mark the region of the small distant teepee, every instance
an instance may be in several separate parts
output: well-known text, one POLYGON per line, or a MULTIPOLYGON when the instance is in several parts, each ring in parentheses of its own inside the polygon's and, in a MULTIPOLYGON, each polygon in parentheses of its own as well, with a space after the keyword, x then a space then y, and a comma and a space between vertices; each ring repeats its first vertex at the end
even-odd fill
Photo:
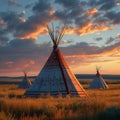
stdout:
POLYGON ((23 95, 28 96, 34 96, 45 95, 49 94, 53 96, 58 96, 59 94, 63 96, 69 95, 74 96, 78 96, 83 97, 87 96, 86 92, 85 91, 74 75, 71 71, 66 62, 61 52, 58 47, 59 43, 62 38, 64 34, 65 27, 64 27, 60 30, 55 30, 53 26, 52 25, 52 30, 51 28, 47 26, 48 32, 52 40, 53 44, 53 48, 52 52, 44 66, 34 82, 30 88, 26 90, 25 94, 23 95))
POLYGON ((99 71, 100 68, 96 67, 97 72, 95 77, 89 87, 91 89, 107 89, 108 87, 108 86, 101 75, 99 71))
POLYGON ((21 89, 26 89, 30 87, 32 85, 30 80, 28 78, 26 72, 24 72, 24 77, 22 81, 19 85, 18 87, 21 89))

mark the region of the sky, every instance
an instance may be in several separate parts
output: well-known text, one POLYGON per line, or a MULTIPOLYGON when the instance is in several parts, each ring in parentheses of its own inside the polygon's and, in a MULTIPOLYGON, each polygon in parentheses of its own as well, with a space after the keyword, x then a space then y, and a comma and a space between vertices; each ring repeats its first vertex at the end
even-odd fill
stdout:
POLYGON ((52 50, 52 42, 47 32, 46 26, 49 25, 54 24, 55 28, 59 29, 63 26, 66 20, 66 29, 63 38, 60 42, 59 47, 63 54, 65 59, 73 73, 78 74, 96 74, 96 66, 100 67, 101 74, 120 74, 120 0, 0 0, 0 76, 19 76, 23 75, 23 71, 27 72, 29 76, 34 75, 38 75, 44 65, 50 54, 52 50))

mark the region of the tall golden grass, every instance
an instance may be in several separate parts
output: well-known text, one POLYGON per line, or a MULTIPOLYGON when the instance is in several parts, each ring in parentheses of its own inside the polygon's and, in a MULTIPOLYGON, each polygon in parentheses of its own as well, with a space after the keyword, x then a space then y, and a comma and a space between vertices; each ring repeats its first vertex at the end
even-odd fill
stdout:
MULTIPOLYGON (((18 89, 17 85, 0 85, 0 120, 119 120, 120 118, 120 84, 110 84, 109 86, 110 88, 106 90, 90 90, 86 89, 87 92, 89 96, 88 98, 84 98, 72 97, 68 96, 64 98, 63 99, 60 95, 58 98, 54 98, 50 96, 49 95, 43 98, 25 98, 23 95, 25 91, 26 90, 22 90, 18 89)), ((83 85, 86 86, 87 88, 87 85, 83 85)))

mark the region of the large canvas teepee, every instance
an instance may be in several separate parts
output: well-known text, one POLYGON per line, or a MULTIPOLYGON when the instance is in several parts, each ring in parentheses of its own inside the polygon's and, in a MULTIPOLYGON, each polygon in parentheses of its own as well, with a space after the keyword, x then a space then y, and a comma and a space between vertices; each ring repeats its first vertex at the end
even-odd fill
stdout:
POLYGON ((60 93, 63 96, 65 96, 69 94, 73 96, 81 96, 79 97, 87 96, 86 92, 85 91, 74 75, 69 68, 61 52, 58 47, 59 42, 62 38, 64 33, 64 28, 58 31, 55 30, 53 26, 52 30, 50 27, 46 27, 48 28, 48 31, 53 43, 53 48, 52 52, 44 66, 34 82, 30 88, 25 92, 25 96, 34 96, 45 95, 49 94, 53 96, 58 96, 60 93))
POLYGON ((26 73, 24 71, 24 77, 22 81, 19 85, 18 87, 21 89, 26 89, 30 87, 31 86, 31 82, 28 78, 26 73))
POLYGON ((108 87, 108 86, 101 75, 100 76, 99 68, 96 68, 97 72, 95 77, 89 87, 91 89, 107 89, 108 87))

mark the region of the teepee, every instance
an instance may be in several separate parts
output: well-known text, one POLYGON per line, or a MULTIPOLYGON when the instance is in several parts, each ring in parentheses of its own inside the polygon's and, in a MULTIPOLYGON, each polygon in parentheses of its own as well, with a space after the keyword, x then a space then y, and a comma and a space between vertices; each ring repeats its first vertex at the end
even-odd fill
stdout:
POLYGON ((107 89, 108 87, 108 86, 101 75, 99 71, 99 68, 97 66, 96 70, 97 72, 95 77, 91 83, 89 87, 91 89, 107 89))
POLYGON ((18 88, 22 89, 26 89, 30 87, 31 86, 31 82, 28 78, 26 72, 24 72, 24 77, 22 81, 19 85, 18 88))
POLYGON ((53 44, 53 48, 52 52, 44 66, 39 74, 35 80, 30 88, 26 90, 25 94, 23 95, 28 96, 37 96, 50 94, 52 96, 58 96, 59 94, 63 96, 69 95, 74 96, 78 96, 82 97, 87 96, 86 92, 85 91, 74 75, 71 71, 66 62, 59 48, 58 47, 59 43, 63 36, 64 35, 65 27, 64 27, 60 30, 56 30, 52 25, 52 29, 48 26, 47 25, 47 29, 50 36, 52 40, 53 44))

